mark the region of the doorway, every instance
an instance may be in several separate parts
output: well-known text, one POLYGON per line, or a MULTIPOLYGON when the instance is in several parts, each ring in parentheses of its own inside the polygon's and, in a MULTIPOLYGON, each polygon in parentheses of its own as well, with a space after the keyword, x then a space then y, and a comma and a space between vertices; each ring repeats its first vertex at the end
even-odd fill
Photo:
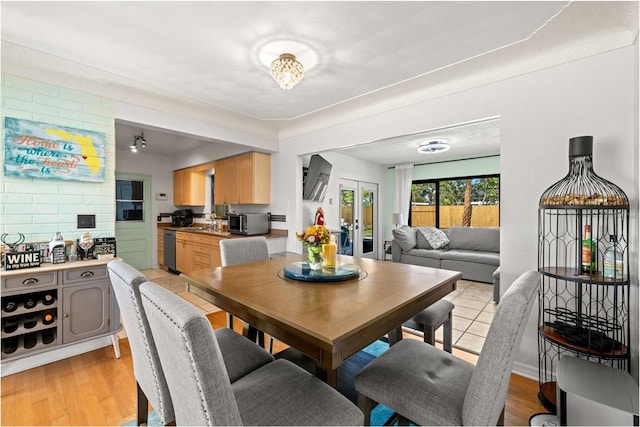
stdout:
POLYGON ((340 179, 340 224, 341 228, 340 249, 342 254, 376 259, 378 255, 378 240, 377 236, 378 184, 354 180, 340 179))

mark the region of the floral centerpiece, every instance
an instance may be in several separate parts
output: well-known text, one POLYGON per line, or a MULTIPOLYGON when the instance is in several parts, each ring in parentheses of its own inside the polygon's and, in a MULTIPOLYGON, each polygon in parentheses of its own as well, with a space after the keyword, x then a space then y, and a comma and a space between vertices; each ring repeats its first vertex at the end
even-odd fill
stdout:
POLYGON ((331 235, 324 225, 311 225, 302 233, 296 233, 296 237, 307 247, 308 253, 308 261, 311 269, 322 269, 322 245, 329 243, 331 239, 331 235))

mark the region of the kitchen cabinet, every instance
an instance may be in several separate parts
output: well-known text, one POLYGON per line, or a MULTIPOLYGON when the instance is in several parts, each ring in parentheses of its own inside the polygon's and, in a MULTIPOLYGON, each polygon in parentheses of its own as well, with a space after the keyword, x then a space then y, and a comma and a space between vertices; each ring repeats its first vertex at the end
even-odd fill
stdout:
POLYGON ((92 260, 43 265, 40 267, 22 270, 4 271, 2 275, 2 330, 1 334, 2 348, 1 356, 3 364, 16 360, 84 341, 110 335, 118 358, 119 348, 116 334, 121 329, 119 309, 116 300, 112 295, 111 288, 106 265, 108 261, 92 260))
POLYGON ((206 175, 204 171, 199 171, 194 168, 188 168, 174 171, 174 205, 179 206, 205 206, 205 185, 206 175))
POLYGON ((210 236, 186 232, 176 232, 176 270, 186 274, 199 269, 214 268, 221 265, 219 243, 222 237, 216 236, 210 236))
POLYGON ((164 262, 164 234, 162 229, 158 229, 157 238, 157 260, 158 264, 162 267, 165 267, 164 262))
POLYGON ((176 234, 176 270, 182 273, 188 273, 192 271, 193 267, 193 253, 194 247, 193 240, 194 234, 192 233, 178 231, 176 234))
POLYGON ((269 154, 252 152, 217 161, 215 168, 215 189, 214 194, 215 204, 269 204, 271 187, 271 160, 269 154))

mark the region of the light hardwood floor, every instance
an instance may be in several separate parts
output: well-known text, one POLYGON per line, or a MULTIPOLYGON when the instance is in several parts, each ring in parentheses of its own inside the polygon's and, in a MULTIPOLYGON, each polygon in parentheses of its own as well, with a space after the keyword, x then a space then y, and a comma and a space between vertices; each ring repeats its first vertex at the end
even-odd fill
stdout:
MULTIPOLYGON (((110 346, 2 378, 1 425, 27 425, 118 426, 134 419, 136 400, 131 356, 127 340, 123 339, 121 343, 121 359, 115 359, 110 346)), ((505 425, 528 425, 529 417, 535 413, 546 412, 537 400, 538 382, 513 374, 511 380, 510 389, 506 404, 505 425)), ((226 323, 226 314, 220 311, 207 315, 214 328, 224 327, 226 323)), ((454 350, 454 354, 473 362, 477 356, 454 350)), ((286 347, 277 341, 274 346, 274 353, 286 347)), ((234 322, 240 332, 240 322, 234 322)), ((406 338, 416 338, 406 333, 406 338)))

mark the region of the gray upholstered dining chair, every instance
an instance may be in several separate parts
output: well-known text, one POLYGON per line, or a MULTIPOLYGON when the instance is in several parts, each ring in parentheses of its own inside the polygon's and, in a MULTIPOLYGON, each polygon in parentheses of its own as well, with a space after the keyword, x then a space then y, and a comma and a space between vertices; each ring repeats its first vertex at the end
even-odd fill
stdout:
MULTIPOLYGON (((114 292, 119 305, 132 354, 134 375, 137 383, 137 424, 147 424, 149 401, 164 424, 174 420, 173 405, 156 347, 140 297, 139 285, 148 280, 141 272, 123 261, 110 261, 108 265, 108 271, 114 292)), ((271 355, 240 335, 226 328, 215 329, 215 335, 220 346, 226 368, 231 381, 235 381, 249 372, 275 360, 271 355)))
MULTIPOLYGON (((264 236, 256 236, 254 237, 232 239, 224 239, 220 241, 220 245, 221 263, 223 267, 233 265, 269 259, 269 255, 267 241, 264 236)), ((258 343, 264 347, 264 331, 257 331, 258 343)), ((228 328, 233 329, 233 316, 227 312, 227 324, 228 328)), ((273 353, 273 338, 269 337, 269 342, 268 347, 269 353, 273 353)))
POLYGON ((204 315, 190 304, 169 291, 152 282, 146 282, 140 286, 142 301, 157 348, 162 365, 170 368, 164 370, 174 406, 177 425, 361 425, 364 417, 359 408, 330 386, 289 361, 281 359, 269 363, 231 383, 224 365, 217 339, 204 315))
POLYGON ((533 298, 539 285, 539 272, 529 271, 520 276, 501 298, 476 365, 471 364, 446 352, 419 341, 406 339, 399 342, 362 369, 356 376, 355 385, 358 395, 358 404, 365 414, 365 424, 369 424, 370 413, 377 403, 383 404, 404 418, 418 425, 494 425, 503 421, 504 409, 512 368, 531 311, 533 298))

